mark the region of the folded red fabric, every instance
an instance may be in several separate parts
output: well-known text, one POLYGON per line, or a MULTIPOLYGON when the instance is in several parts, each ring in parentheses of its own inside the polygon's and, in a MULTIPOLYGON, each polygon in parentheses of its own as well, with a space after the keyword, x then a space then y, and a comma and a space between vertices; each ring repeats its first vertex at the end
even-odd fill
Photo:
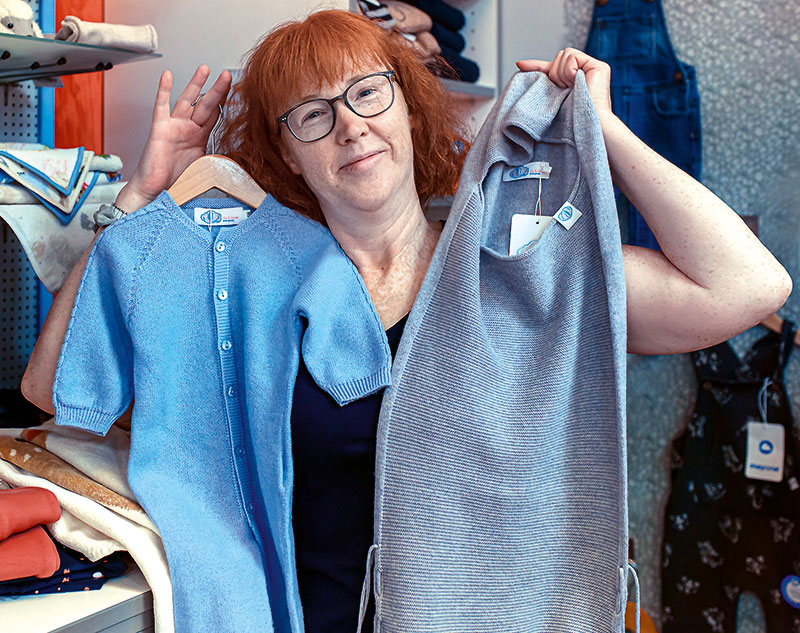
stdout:
POLYGON ((0 540, 6 539, 12 534, 24 531, 36 525, 55 522, 61 517, 61 510, 58 500, 52 492, 43 488, 35 487, 22 487, 9 490, 0 490, 0 540))
POLYGON ((4 581, 30 577, 46 578, 53 575, 60 567, 60 558, 55 545, 50 536, 40 524, 25 531, 13 534, 4 540, 0 542, 0 581, 4 581))

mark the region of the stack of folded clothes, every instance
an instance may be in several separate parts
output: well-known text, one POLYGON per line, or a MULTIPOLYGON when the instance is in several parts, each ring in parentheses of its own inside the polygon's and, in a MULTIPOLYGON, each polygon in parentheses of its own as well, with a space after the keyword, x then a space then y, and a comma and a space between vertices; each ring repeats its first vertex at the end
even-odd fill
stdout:
POLYGON ((57 499, 50 491, 36 487, 23 487, 0 490, 0 596, 12 596, 88 590, 100 588, 106 580, 122 575, 127 569, 127 563, 120 552, 94 563, 89 561, 79 553, 53 541, 44 525, 59 520, 62 512, 57 499))
MULTIPOLYGON (((125 571, 121 562, 132 558, 143 574, 153 593, 155 626, 156 633, 173 633, 172 591, 165 553, 157 528, 137 501, 127 481, 127 470, 130 448, 130 433, 115 424, 104 437, 76 429, 57 427, 50 419, 38 426, 25 429, 0 429, 0 489, 4 483, 18 490, 43 489, 49 496, 45 513, 40 513, 39 521, 47 524, 47 532, 57 544, 49 549, 45 560, 52 568, 57 565, 58 583, 34 587, 27 583, 36 582, 35 574, 25 580, 0 582, 0 596, 27 593, 61 592, 77 587, 82 590, 95 587, 92 583, 113 577, 125 571), (77 576, 75 571, 87 565, 93 565, 90 573, 77 576)), ((2 536, 4 511, 0 505, 0 536, 2 536)))
POLYGON ((1 142, 0 147, 0 218, 8 224, 19 240, 37 275, 50 292, 56 292, 94 237, 94 214, 102 203, 112 203, 125 183, 120 180, 121 161, 118 156, 96 154, 81 147, 66 149, 51 149, 39 144, 1 142))
POLYGON ((466 24, 464 13, 442 0, 408 0, 404 2, 397 0, 359 0, 359 7, 364 15, 379 22, 384 28, 393 29, 408 39, 420 52, 425 62, 430 64, 432 70, 436 72, 435 56, 439 55, 452 67, 460 81, 477 82, 480 72, 478 65, 473 61, 460 55, 467 45, 464 38, 459 32, 466 24))

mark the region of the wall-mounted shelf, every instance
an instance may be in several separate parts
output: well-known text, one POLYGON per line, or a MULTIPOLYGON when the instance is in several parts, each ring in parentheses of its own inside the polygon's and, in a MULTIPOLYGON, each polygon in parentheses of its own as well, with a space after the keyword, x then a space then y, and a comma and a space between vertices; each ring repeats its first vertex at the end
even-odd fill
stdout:
POLYGON ((442 78, 440 78, 440 82, 444 85, 447 90, 457 95, 463 95, 471 98, 482 97, 492 99, 497 96, 497 91, 494 86, 490 86, 442 78))
POLYGON ((116 65, 140 60, 162 57, 156 53, 147 54, 116 48, 96 46, 65 41, 6 34, 0 34, 0 84, 14 83, 26 80, 107 70, 116 65))

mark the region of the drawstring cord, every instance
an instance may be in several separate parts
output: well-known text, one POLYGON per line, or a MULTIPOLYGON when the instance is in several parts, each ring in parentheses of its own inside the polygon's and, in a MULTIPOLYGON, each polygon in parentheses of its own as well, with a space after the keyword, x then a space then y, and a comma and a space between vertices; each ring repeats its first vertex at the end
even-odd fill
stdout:
POLYGON ((365 576, 362 588, 359 613, 358 622, 357 633, 361 633, 363 621, 369 602, 371 583, 371 577, 372 567, 374 563, 374 553, 378 546, 377 544, 373 544, 369 549, 367 559, 365 576))
POLYGON ((629 563, 627 565, 629 571, 632 573, 635 587, 635 633, 641 633, 640 622, 640 587, 637 573, 635 567, 629 563))

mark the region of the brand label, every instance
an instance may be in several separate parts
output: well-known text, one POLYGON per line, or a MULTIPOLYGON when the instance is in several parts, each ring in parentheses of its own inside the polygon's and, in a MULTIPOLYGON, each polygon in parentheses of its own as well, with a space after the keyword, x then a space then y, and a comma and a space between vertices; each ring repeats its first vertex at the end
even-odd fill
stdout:
POLYGON ((518 166, 508 166, 504 169, 503 176, 503 181, 507 182, 526 179, 548 179, 552 169, 548 162, 544 161, 536 161, 518 166))
POLYGON ((786 602, 792 606, 792 607, 800 609, 800 577, 793 575, 788 575, 783 580, 781 584, 781 592, 786 602))
POLYGON ((570 229, 581 216, 582 214, 577 207, 568 203, 564 203, 554 216, 555 219, 563 226, 567 229, 570 229))
POLYGON ((237 207, 218 209, 213 209, 197 207, 194 210, 194 220, 196 224, 207 226, 229 226, 238 224, 249 216, 249 211, 241 207, 237 207))
POLYGON ((783 425, 759 422, 748 422, 747 427, 747 458, 745 470, 745 476, 752 479, 779 482, 783 479, 785 430, 783 425))

